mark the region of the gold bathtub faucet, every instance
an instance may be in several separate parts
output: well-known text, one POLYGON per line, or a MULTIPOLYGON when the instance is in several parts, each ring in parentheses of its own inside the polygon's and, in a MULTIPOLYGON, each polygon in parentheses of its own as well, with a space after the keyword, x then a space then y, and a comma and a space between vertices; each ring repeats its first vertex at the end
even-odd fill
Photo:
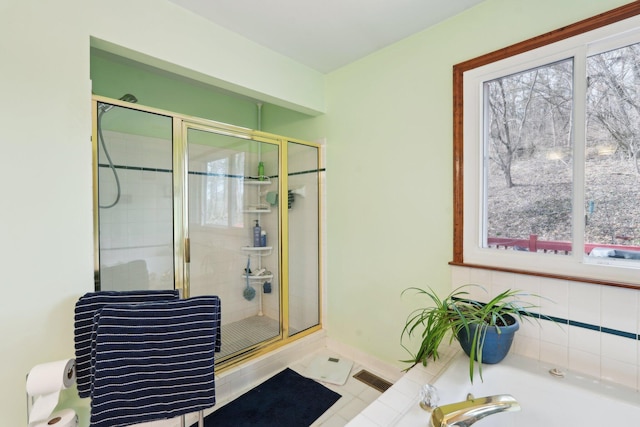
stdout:
POLYGON ((487 416, 502 412, 517 411, 521 409, 519 404, 513 396, 505 394, 478 398, 469 395, 465 401, 439 406, 433 409, 431 417, 431 427, 467 427, 487 416))

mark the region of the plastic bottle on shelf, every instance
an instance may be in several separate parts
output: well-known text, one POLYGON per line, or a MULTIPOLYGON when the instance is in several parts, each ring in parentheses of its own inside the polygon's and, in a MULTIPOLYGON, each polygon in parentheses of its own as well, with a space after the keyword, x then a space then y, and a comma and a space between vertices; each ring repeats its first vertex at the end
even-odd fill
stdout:
POLYGON ((267 246, 267 234, 265 230, 262 230, 261 233, 261 240, 260 240, 262 248, 267 246))
POLYGON ((260 161, 258 167, 258 178, 260 181, 264 181, 265 180, 264 171, 264 165, 262 161, 260 161))
POLYGON ((256 247, 260 247, 261 245, 261 228, 258 220, 255 220, 255 225, 253 228, 253 246, 256 247))

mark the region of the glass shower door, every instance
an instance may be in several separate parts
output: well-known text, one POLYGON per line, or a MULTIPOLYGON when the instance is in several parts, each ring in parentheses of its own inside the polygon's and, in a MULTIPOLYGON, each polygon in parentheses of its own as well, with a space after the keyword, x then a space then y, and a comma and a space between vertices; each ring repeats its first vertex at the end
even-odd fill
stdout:
POLYGON ((288 312, 289 337, 320 324, 320 205, 319 201, 320 173, 319 147, 293 142, 288 142, 287 149, 288 193, 287 201, 288 223, 288 312))
POLYGON ((96 160, 97 187, 96 191, 97 203, 96 211, 99 236, 96 253, 96 290, 117 291, 148 289, 174 289, 173 201, 172 182, 173 177, 172 156, 172 118, 165 116, 99 102, 97 110, 97 147, 96 160))
POLYGON ((188 235, 190 251, 189 280, 189 296, 218 295, 222 302, 222 351, 216 360, 221 361, 254 348, 264 342, 281 337, 281 319, 279 279, 279 227, 277 203, 278 190, 279 148, 277 144, 249 139, 245 136, 218 132, 214 129, 188 124, 186 130, 188 173, 188 235))
POLYGON ((320 196, 322 173, 318 144, 291 141, 279 136, 195 118, 188 118, 169 112, 133 104, 136 100, 95 97, 93 107, 95 117, 93 133, 94 167, 94 217, 96 290, 110 291, 179 289, 183 298, 201 295, 218 295, 222 302, 222 351, 216 358, 216 365, 229 366, 238 360, 259 355, 320 330, 320 196))

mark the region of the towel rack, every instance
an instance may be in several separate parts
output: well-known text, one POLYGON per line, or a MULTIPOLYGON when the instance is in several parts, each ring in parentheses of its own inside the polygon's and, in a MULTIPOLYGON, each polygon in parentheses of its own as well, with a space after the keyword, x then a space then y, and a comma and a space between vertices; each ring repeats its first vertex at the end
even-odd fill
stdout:
POLYGON ((92 319, 89 374, 91 405, 91 425, 95 427, 114 427, 179 417, 181 426, 185 426, 186 414, 198 412, 198 427, 204 427, 204 410, 215 405, 214 353, 221 350, 220 327, 220 299, 216 296, 200 296, 184 299, 176 299, 130 304, 100 304, 94 315, 87 313, 82 315, 92 319))

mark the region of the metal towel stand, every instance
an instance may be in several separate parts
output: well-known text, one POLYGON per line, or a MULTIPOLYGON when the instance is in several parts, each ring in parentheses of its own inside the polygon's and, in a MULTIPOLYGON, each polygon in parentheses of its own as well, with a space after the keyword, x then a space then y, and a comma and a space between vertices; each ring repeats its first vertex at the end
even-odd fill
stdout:
MULTIPOLYGON (((204 423, 203 410, 199 410, 201 411, 198 411, 198 427, 204 427, 204 423)), ((180 427, 185 427, 185 421, 186 415, 182 415, 181 418, 181 420, 180 427)))

